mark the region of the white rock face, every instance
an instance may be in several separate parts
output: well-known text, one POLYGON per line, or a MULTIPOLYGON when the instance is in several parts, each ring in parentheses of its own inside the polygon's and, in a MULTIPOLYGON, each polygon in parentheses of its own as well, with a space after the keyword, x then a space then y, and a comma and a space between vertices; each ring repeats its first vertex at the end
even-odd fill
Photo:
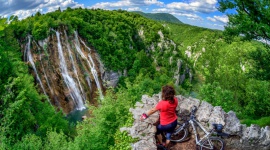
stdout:
MULTIPOLYGON (((211 127, 212 123, 216 123, 223 124, 224 126, 223 132, 230 134, 229 138, 224 139, 226 144, 226 149, 231 150, 270 150, 270 130, 269 126, 262 128, 256 125, 251 125, 250 127, 246 127, 246 125, 242 125, 232 110, 227 113, 219 106, 214 107, 210 104, 206 102, 195 99, 190 97, 186 98, 180 95, 177 95, 178 100, 179 104, 177 108, 178 112, 185 116, 189 116, 190 110, 194 105, 198 107, 196 114, 197 119, 208 131, 211 127)), ((142 113, 146 112, 157 104, 160 99, 160 94, 156 94, 151 97, 147 95, 142 95, 142 102, 138 102, 135 104, 135 108, 130 108, 130 112, 133 114, 134 122, 132 127, 124 127, 119 130, 123 131, 127 131, 133 138, 139 138, 139 141, 135 143, 132 143, 132 150, 157 150, 155 137, 156 127, 152 124, 155 123, 159 116, 159 112, 152 115, 147 119, 143 121, 140 121, 140 117, 142 113)))

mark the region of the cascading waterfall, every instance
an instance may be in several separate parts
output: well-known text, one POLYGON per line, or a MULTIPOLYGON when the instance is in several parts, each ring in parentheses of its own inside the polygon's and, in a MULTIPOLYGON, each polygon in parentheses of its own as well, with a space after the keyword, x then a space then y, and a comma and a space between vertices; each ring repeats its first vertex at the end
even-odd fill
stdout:
POLYGON ((61 73, 63 77, 64 81, 66 84, 70 92, 70 94, 75 104, 77 110, 81 110, 85 109, 85 106, 84 106, 82 97, 81 97, 79 89, 78 89, 76 84, 73 79, 68 73, 68 72, 65 59, 63 53, 62 45, 61 44, 60 35, 58 31, 54 31, 56 32, 58 49, 59 56, 60 62, 61 73))
POLYGON ((92 58, 90 54, 88 54, 88 58, 90 59, 91 65, 89 62, 90 69, 91 67, 91 72, 93 75, 95 81, 97 85, 99 91, 100 97, 102 100, 104 98, 102 93, 100 84, 98 79, 98 75, 96 69, 95 70, 95 65, 92 58))
POLYGON ((45 72, 45 70, 43 64, 41 60, 41 55, 40 58, 42 70, 44 72, 44 76, 47 84, 51 93, 53 94, 53 91, 51 87, 47 76, 45 72))
POLYGON ((86 77, 86 80, 88 85, 91 91, 91 82, 89 77, 90 76, 86 77))
POLYGON ((68 51, 69 57, 70 57, 73 68, 73 72, 75 73, 76 78, 79 85, 80 90, 83 96, 84 101, 85 103, 86 98, 85 94, 80 82, 77 71, 74 61, 73 57, 71 53, 70 46, 68 42, 68 39, 66 31, 64 31, 66 40, 66 43, 68 51))
MULTIPOLYGON (((36 77, 42 89, 44 94, 48 97, 46 93, 43 85, 37 72, 37 70, 34 63, 30 48, 31 42, 31 38, 32 37, 28 36, 28 43, 27 43, 25 52, 27 55, 28 60, 31 64, 33 68, 36 75, 36 77)), ((48 98, 48 102, 51 104, 50 100, 48 98)))
MULTIPOLYGON (((89 61, 87 58, 83 53, 80 48, 78 36, 76 31, 75 33, 75 47, 79 54, 80 54, 82 58, 86 60, 90 68, 92 74, 96 83, 99 93, 100 97, 100 99, 103 99, 104 97, 102 93, 101 86, 99 82, 98 77, 97 71, 96 71, 94 62, 90 54, 88 54, 89 61), (90 62, 91 60, 91 64, 90 62)), ((86 44, 82 41, 81 41, 83 44, 89 51, 90 53, 91 49, 90 48, 86 46, 86 44)))
MULTIPOLYGON (((41 66, 42 72, 43 70, 44 75, 47 85, 48 86, 50 91, 52 95, 54 94, 50 84, 48 78, 46 74, 46 72, 44 68, 44 66, 42 62, 42 59, 40 49, 38 48, 38 49, 39 53, 39 58, 41 66)), ((38 44, 34 41, 34 42, 36 45, 38 47, 38 44)))

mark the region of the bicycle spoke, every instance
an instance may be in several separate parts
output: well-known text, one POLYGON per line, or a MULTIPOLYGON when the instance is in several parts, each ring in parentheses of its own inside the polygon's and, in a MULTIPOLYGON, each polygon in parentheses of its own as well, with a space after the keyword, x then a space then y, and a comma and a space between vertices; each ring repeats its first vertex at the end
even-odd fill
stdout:
POLYGON ((201 150, 209 150, 207 149, 216 150, 224 150, 224 144, 223 140, 217 137, 210 137, 210 138, 206 140, 202 143, 201 150))
POLYGON ((172 134, 171 139, 172 142, 180 142, 185 141, 188 134, 187 128, 186 130, 185 128, 183 129, 176 134, 174 134, 176 133, 172 134))

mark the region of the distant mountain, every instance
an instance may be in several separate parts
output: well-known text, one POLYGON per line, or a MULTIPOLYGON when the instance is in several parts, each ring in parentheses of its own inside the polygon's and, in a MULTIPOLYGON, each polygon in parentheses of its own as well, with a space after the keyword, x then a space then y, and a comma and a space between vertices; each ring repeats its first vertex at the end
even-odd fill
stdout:
POLYGON ((152 19, 158 21, 164 21, 172 23, 181 23, 181 24, 183 23, 174 16, 168 13, 144 13, 140 11, 135 11, 132 13, 136 13, 141 15, 147 18, 152 19))

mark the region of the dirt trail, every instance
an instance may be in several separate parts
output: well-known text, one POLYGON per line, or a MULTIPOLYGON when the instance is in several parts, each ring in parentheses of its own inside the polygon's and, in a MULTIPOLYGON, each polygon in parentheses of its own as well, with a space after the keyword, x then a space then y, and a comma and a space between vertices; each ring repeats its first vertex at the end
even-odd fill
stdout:
POLYGON ((179 143, 171 143, 169 146, 168 150, 196 150, 196 145, 194 140, 191 139, 185 142, 179 143))

